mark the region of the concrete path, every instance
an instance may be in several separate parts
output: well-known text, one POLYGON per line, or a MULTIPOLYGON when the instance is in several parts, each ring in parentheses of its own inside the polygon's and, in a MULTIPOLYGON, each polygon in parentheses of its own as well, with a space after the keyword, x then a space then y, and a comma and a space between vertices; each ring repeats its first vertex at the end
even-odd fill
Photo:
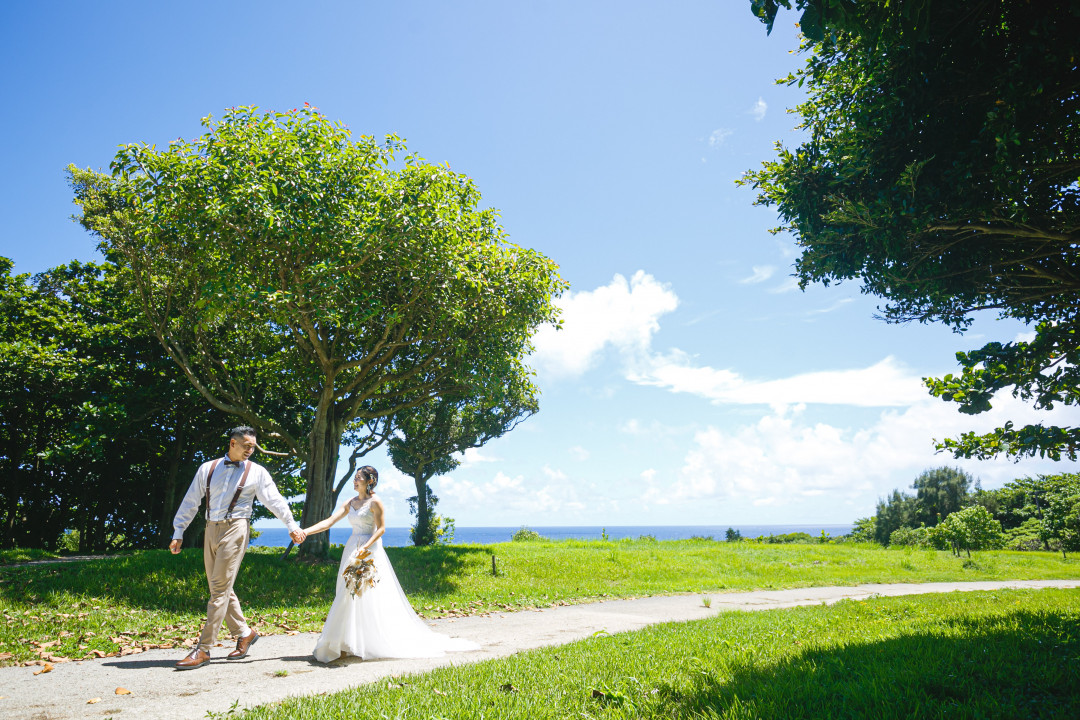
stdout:
POLYGON ((730 610, 763 610, 834 602, 845 599, 1011 588, 1077 588, 1080 580, 888 584, 711 594, 711 608, 704 607, 701 594, 638 598, 431 622, 438 631, 476 641, 483 649, 434 659, 361 661, 352 657, 324 666, 310 656, 317 634, 263 636, 245 660, 225 661, 232 644, 214 650, 212 663, 196 670, 176 672, 173 664, 184 655, 182 650, 154 650, 123 657, 59 664, 49 673, 34 674, 38 667, 0 667, 0 717, 16 720, 50 720, 122 718, 181 720, 207 717, 208 711, 224 713, 237 701, 240 708, 268 703, 292 696, 332 692, 402 674, 508 656, 519 651, 571 642, 603 630, 609 633, 636 630, 655 623, 696 620, 730 610), (131 692, 117 696, 117 687, 131 692))

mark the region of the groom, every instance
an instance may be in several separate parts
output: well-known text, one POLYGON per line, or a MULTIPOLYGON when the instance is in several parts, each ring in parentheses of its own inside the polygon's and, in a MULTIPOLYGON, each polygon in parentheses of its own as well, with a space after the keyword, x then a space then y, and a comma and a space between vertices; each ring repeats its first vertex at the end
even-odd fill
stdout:
POLYGON ((201 667, 210 661, 210 648, 215 644, 223 619, 237 641, 236 648, 226 658, 230 660, 244 658, 259 636, 246 622, 233 587, 248 541, 253 501, 256 496, 287 527, 294 542, 302 543, 307 536, 294 520, 287 503, 281 495, 267 470, 249 459, 256 447, 256 431, 247 425, 230 430, 229 450, 226 456, 203 464, 198 470, 174 518, 174 535, 169 547, 173 555, 180 552, 184 532, 206 499, 206 529, 204 539, 204 564, 210 592, 206 621, 196 647, 174 666, 180 671, 201 667))

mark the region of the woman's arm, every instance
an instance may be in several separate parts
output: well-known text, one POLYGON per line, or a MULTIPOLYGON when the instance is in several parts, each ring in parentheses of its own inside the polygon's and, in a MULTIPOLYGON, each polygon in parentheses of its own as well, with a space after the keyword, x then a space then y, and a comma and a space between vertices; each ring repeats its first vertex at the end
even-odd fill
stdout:
POLYGON ((384 535, 386 529, 385 522, 385 518, 381 501, 377 498, 373 498, 371 502, 371 510, 376 526, 374 531, 369 538, 359 549, 358 554, 361 554, 369 550, 370 546, 374 544, 378 539, 384 535))
POLYGON ((346 502, 331 516, 308 528, 302 530, 307 535, 313 535, 327 530, 348 514, 349 502, 346 502))

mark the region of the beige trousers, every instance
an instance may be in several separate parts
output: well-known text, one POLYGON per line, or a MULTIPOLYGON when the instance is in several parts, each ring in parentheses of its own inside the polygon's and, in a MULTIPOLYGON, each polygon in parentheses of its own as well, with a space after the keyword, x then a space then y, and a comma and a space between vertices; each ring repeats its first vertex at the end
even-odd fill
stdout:
POLYGON ((207 619, 199 639, 198 649, 208 652, 215 643, 223 620, 236 638, 247 632, 248 627, 233 587, 249 540, 249 521, 245 518, 235 518, 222 521, 207 522, 204 540, 204 564, 210 592, 210 599, 207 606, 207 619))

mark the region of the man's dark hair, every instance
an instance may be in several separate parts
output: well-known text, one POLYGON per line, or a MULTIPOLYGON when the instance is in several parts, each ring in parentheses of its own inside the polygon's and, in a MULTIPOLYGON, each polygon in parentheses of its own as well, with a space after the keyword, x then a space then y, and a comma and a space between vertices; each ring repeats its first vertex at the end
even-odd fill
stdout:
POLYGON ((249 436, 257 437, 257 432, 253 427, 245 425, 232 428, 229 432, 229 438, 240 440, 244 437, 249 436))

